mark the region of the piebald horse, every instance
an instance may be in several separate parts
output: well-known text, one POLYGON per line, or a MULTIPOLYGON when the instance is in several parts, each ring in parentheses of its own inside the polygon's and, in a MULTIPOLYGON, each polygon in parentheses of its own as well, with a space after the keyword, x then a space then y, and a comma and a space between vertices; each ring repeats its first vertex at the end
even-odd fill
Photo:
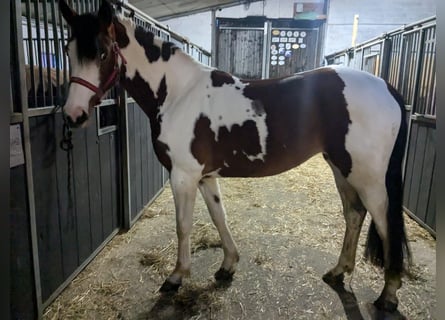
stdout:
POLYGON ((79 126, 85 123, 92 108, 99 103, 103 95, 118 79, 121 85, 135 100, 150 119, 152 142, 158 159, 169 172, 176 213, 178 248, 176 267, 160 288, 160 292, 175 292, 191 269, 190 237, 195 199, 198 188, 202 195, 221 238, 224 255, 222 265, 215 275, 216 281, 231 280, 240 256, 227 224, 217 177, 263 177, 277 174, 295 167, 321 151, 332 169, 343 206, 346 229, 343 245, 337 265, 322 277, 327 283, 343 283, 343 274, 354 271, 357 244, 364 217, 368 211, 372 217, 365 254, 370 261, 384 268, 385 285, 380 296, 374 303, 377 308, 389 311, 396 311, 398 303, 396 292, 401 286, 401 275, 410 259, 404 225, 402 206, 402 165, 407 133, 403 100, 393 87, 381 79, 367 73, 339 67, 326 67, 279 79, 244 81, 224 72, 200 64, 169 42, 163 42, 152 33, 120 15, 116 16, 110 4, 104 0, 96 14, 77 14, 62 0, 59 7, 73 34, 66 46, 70 60, 72 77, 64 110, 72 126, 79 126))

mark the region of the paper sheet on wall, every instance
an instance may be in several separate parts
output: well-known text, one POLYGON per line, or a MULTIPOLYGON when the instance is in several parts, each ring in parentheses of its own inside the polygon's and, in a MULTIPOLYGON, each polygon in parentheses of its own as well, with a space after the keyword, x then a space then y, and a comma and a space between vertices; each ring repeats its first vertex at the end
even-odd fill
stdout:
POLYGON ((10 168, 12 168, 25 163, 24 158, 22 142, 20 126, 19 124, 14 124, 16 125, 10 125, 10 168))

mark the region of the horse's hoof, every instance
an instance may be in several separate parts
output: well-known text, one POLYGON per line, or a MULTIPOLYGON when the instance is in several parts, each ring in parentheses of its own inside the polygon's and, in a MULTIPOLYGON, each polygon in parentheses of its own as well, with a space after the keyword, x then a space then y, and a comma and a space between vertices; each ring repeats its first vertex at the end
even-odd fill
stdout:
POLYGON ((334 286, 343 284, 344 280, 344 274, 342 273, 338 275, 334 276, 332 272, 329 272, 322 276, 323 281, 329 285, 330 285, 334 286))
POLYGON ((378 309, 384 311, 386 311, 392 313, 396 311, 398 306, 397 303, 394 303, 390 301, 386 300, 382 297, 381 296, 374 302, 374 306, 378 309))
POLYGON ((214 276, 216 281, 225 282, 230 282, 233 280, 233 276, 234 272, 231 272, 222 268, 220 268, 215 274, 214 276))
POLYGON ((181 285, 182 284, 181 280, 179 283, 174 283, 170 282, 167 278, 159 290, 161 293, 165 294, 169 294, 176 293, 181 285))

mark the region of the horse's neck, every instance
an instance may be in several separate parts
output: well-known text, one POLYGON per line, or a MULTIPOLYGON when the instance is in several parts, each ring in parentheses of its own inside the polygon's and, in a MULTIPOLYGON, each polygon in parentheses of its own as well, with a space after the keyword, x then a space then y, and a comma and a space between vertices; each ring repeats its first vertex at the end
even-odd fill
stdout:
POLYGON ((133 24, 126 20, 122 21, 126 29, 126 35, 129 40, 128 45, 121 50, 127 62, 125 66, 125 76, 124 87, 134 98, 139 105, 145 105, 144 111, 148 114, 157 113, 157 110, 145 110, 147 108, 159 108, 156 100, 163 86, 166 86, 167 94, 162 106, 175 104, 195 84, 206 67, 198 63, 178 48, 166 60, 162 55, 162 41, 156 38, 152 44, 161 50, 161 55, 151 62, 147 53, 151 49, 149 40, 144 46, 144 39, 141 40, 141 35, 135 36, 135 28, 133 24), (144 94, 135 94, 135 91, 142 90, 141 83, 147 91, 152 92, 155 98, 153 104, 147 106, 147 101, 137 101, 143 100, 144 94))

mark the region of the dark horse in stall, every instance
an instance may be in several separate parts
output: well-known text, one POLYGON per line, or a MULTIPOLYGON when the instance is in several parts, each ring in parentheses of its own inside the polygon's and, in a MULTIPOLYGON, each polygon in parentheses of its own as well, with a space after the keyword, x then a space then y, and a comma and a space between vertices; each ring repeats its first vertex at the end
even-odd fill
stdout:
POLYGON ((60 96, 62 96, 65 86, 63 70, 58 71, 53 68, 49 68, 49 78, 48 75, 48 68, 39 66, 35 66, 25 65, 25 76, 28 99, 28 107, 33 108, 51 106, 57 106, 61 103, 60 98, 57 93, 60 89, 60 96))

